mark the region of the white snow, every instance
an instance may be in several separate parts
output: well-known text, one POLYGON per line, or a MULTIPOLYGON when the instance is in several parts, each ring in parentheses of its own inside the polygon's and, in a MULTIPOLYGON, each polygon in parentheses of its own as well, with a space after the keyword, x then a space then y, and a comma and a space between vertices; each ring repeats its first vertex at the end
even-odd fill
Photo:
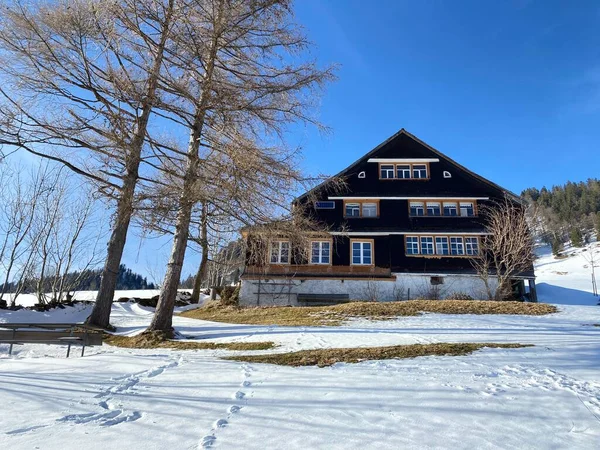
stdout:
MULTIPOLYGON (((236 353, 224 350, 184 351, 123 349, 107 346, 90 348, 85 357, 64 358, 64 348, 40 345, 15 346, 15 356, 8 358, 6 344, 0 346, 0 449, 171 449, 221 448, 226 449, 366 449, 416 449, 439 448, 464 449, 597 449, 600 442, 600 326, 600 309, 586 289, 584 271, 576 257, 554 262, 549 255, 540 259, 538 286, 545 299, 559 304, 560 313, 540 317, 500 315, 492 316, 426 314, 387 321, 356 320, 344 326, 328 328, 237 325, 174 317, 175 328, 186 337, 220 342, 273 340, 281 346, 268 352, 281 352, 305 349, 443 342, 517 342, 536 346, 522 349, 486 349, 464 357, 433 357, 340 364, 327 368, 307 367, 299 368, 225 361, 220 357, 236 353)), ((154 310, 131 303, 114 303, 112 320, 121 334, 132 335, 145 329, 154 310)), ((81 320, 90 311, 90 304, 42 313, 23 310, 14 312, 0 311, 0 321, 58 321, 81 320)))
MULTIPOLYGON (((536 282, 539 301, 550 303, 565 304, 594 305, 598 303, 599 298, 592 295, 592 283, 590 263, 584 258, 590 251, 594 251, 598 254, 596 264, 600 266, 600 242, 594 242, 582 248, 566 247, 564 254, 566 258, 558 259, 553 256, 549 246, 542 246, 537 249, 538 258, 535 263, 536 282)), ((596 282, 600 285, 600 267, 596 267, 596 282)))

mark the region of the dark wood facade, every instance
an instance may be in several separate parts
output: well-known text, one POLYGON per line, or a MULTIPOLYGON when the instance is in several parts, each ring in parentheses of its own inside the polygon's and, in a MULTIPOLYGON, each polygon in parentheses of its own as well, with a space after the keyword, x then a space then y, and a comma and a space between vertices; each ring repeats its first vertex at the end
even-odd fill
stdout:
MULTIPOLYGON (((482 205, 509 197, 519 201, 512 193, 470 171, 403 129, 338 174, 346 182, 343 190, 334 192, 326 182, 296 199, 312 217, 332 230, 333 239, 328 264, 309 264, 305 261, 295 261, 291 255, 287 264, 271 264, 270 270, 261 270, 261 274, 268 276, 294 275, 306 278, 314 277, 351 278, 370 276, 374 278, 387 278, 394 273, 431 274, 457 274, 474 273, 464 242, 485 236, 485 225, 478 211, 482 205), (352 241, 371 242, 370 264, 357 265, 353 264, 352 241), (420 244, 422 236, 430 238, 434 248, 433 254, 411 254, 407 248, 407 237, 416 237, 420 244), (348 217, 347 204, 359 204, 358 211, 365 202, 371 208, 376 204, 375 213, 369 212, 374 217, 348 217), (444 242, 449 248, 454 238, 462 238, 463 254, 444 253, 444 242), (423 215, 411 214, 411 203, 423 203, 423 215), (393 165, 393 178, 382 178, 382 169, 393 165), (423 170, 417 174, 425 178, 398 178, 407 174, 413 175, 413 170, 423 170), (474 206, 461 216, 461 203, 474 206), (314 201, 334 203, 325 204, 327 209, 316 207, 323 204, 314 201), (456 204, 454 215, 443 215, 452 212, 452 203, 456 204), (439 239, 440 248, 435 247, 439 239)), ((259 275, 249 267, 246 272, 247 277, 259 275)))

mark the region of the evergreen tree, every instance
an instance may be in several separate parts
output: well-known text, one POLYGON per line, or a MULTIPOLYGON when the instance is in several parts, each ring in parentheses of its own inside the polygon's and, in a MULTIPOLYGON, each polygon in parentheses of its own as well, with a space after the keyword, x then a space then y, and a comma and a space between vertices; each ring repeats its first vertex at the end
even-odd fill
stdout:
POLYGON ((583 237, 581 231, 578 227, 574 227, 571 229, 570 236, 571 242, 574 247, 582 247, 583 245, 583 237))

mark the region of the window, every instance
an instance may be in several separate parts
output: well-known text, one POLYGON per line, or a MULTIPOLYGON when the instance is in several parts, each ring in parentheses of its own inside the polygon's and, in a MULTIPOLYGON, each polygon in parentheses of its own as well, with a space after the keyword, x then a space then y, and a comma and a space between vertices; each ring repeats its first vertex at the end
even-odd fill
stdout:
POLYGON ((311 244, 311 264, 330 264, 331 241, 313 241, 311 244))
POLYGON ((402 180, 409 179, 428 179, 429 177, 428 171, 429 167, 428 164, 412 164, 408 163, 396 164, 386 164, 379 164, 380 179, 398 179, 402 180))
POLYGON ((413 165, 413 178, 418 179, 424 179, 428 178, 427 173, 427 165, 413 165))
POLYGON ((450 172, 448 171, 444 171, 443 173, 443 177, 446 178, 451 178, 452 176, 450 172))
POLYGON ((449 255, 449 250, 448 237, 436 237, 436 254, 441 255, 449 255))
POLYGON ((478 246, 479 242, 477 237, 469 237, 465 238, 465 244, 466 254, 469 255, 478 255, 479 253, 478 246))
POLYGON ((397 172, 397 178, 400 179, 410 179, 411 177, 411 169, 410 165, 398 165, 396 166, 397 172))
POLYGON ((421 237, 421 254, 426 255, 430 255, 434 254, 433 237, 421 237))
POLYGON ((443 204, 444 208, 444 216, 457 216, 457 204, 455 203, 444 202, 443 204))
POLYGON ((410 215, 413 216, 423 216, 424 214, 424 203, 422 202, 410 202, 410 215))
POLYGON ((433 285, 439 285, 444 284, 444 278, 440 276, 434 276, 430 278, 430 284, 433 285))
POLYGON ((360 204, 358 203, 346 203, 345 208, 345 216, 348 217, 360 217, 360 204))
POLYGON ((373 243, 370 241, 351 241, 352 255, 352 265, 372 265, 372 251, 373 243))
POLYGON ((366 178, 366 174, 365 171, 361 171, 358 175, 359 180, 360 179, 364 179, 366 178))
POLYGON ((362 200, 357 200, 349 203, 345 203, 345 218, 374 218, 378 217, 378 202, 362 200))
POLYGON ((394 165, 390 164, 391 165, 381 165, 380 168, 380 175, 381 179, 394 179, 394 165))
POLYGON ((479 254, 479 237, 473 236, 406 236, 406 255, 411 256, 426 256, 430 255, 468 257, 472 257, 479 254))
POLYGON ((362 217, 377 217, 377 204, 375 203, 363 203, 362 206, 362 217))
POLYGON ((475 215, 474 212, 474 207, 472 202, 461 202, 460 205, 460 215, 463 217, 470 217, 475 215))
POLYGON ((289 241, 272 241, 271 246, 270 263, 275 264, 289 264, 290 260, 290 245, 289 241))
POLYGON ((430 216, 440 216, 441 214, 441 210, 440 203, 438 202, 427 202, 427 215, 430 216))
POLYGON ((464 254, 463 243, 463 238, 461 237, 451 237, 450 240, 451 254, 454 255, 462 255, 464 254))
POLYGON ((335 209, 335 202, 333 201, 319 201, 315 202, 315 209, 335 209))
POLYGON ((406 254, 409 255, 418 255, 419 253, 419 246, 418 239, 419 238, 410 236, 406 238, 406 254))

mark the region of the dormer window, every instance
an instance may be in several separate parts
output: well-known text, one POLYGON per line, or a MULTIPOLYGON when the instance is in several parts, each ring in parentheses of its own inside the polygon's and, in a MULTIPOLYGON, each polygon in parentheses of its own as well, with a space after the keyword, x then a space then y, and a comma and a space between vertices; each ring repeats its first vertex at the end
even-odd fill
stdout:
POLYGON ((386 163, 380 163, 379 166, 380 179, 389 180, 425 180, 429 179, 429 163, 400 163, 396 164, 386 163))
POLYGON ((411 169, 410 165, 398 165, 396 166, 397 174, 397 178, 400 179, 410 179, 411 177, 411 169))

